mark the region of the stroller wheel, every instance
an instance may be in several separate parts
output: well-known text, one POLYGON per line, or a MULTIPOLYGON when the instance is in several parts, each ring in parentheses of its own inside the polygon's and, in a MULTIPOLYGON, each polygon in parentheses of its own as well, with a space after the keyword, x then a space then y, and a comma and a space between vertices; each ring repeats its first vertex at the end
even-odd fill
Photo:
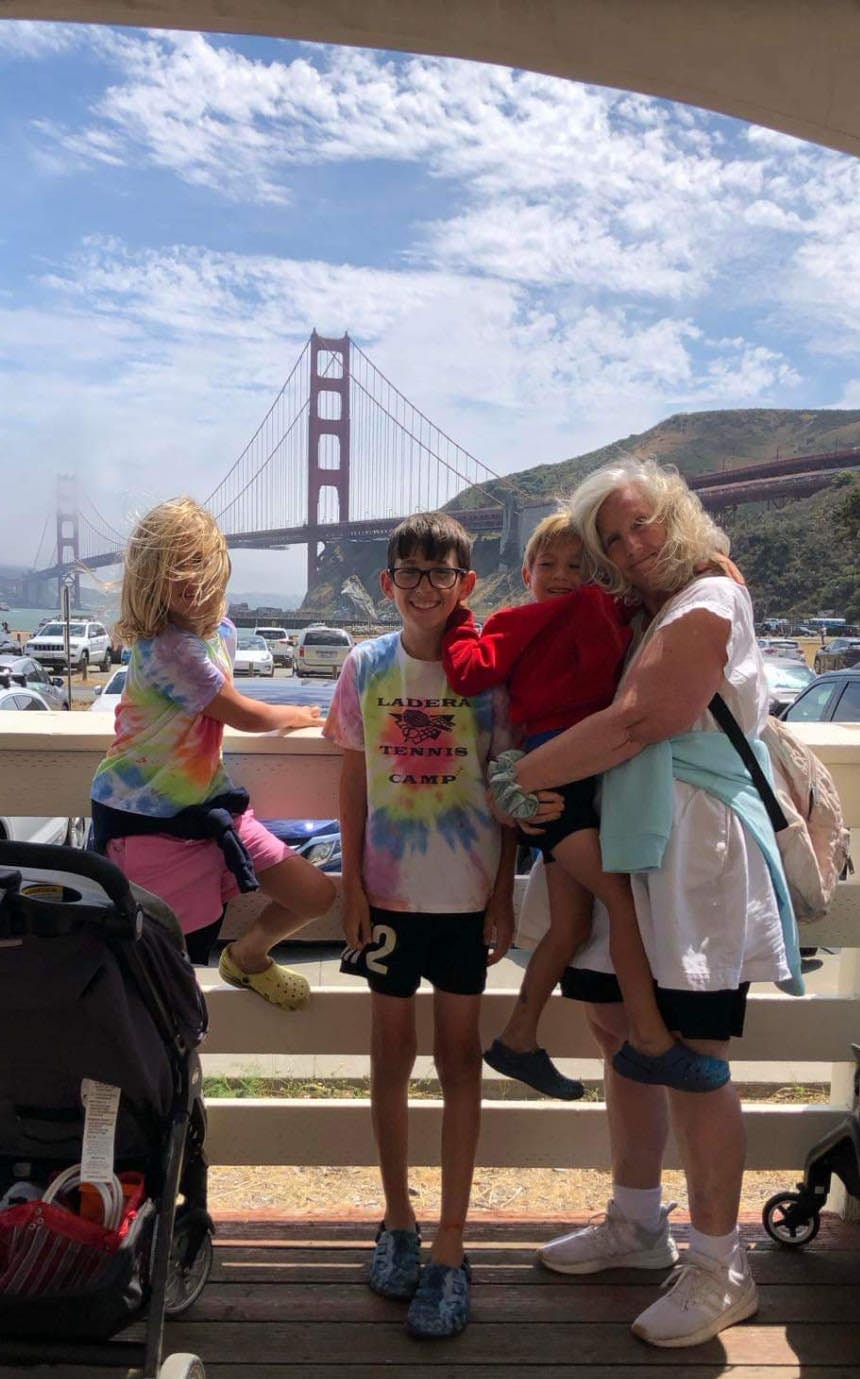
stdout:
MULTIPOLYGON (((212 1267, 213 1251, 211 1234, 205 1233, 197 1251, 188 1264, 183 1262, 187 1253, 188 1231, 180 1220, 175 1228, 170 1253, 165 1301, 165 1313, 167 1317, 175 1317, 185 1312, 197 1300, 206 1284, 212 1267)), ((197 1371, 190 1370, 190 1379, 197 1379, 197 1371)), ((177 1379, 185 1375, 185 1371, 177 1370, 177 1379)), ((159 1379, 164 1379, 164 1371, 159 1379)))
POLYGON ((176 1353, 166 1358, 160 1369, 158 1379, 205 1379, 204 1366, 198 1357, 189 1353, 176 1353))
POLYGON ((770 1237, 778 1243, 793 1247, 799 1247, 811 1241, 817 1235, 820 1225, 820 1215, 814 1208, 810 1208, 799 1193, 786 1192, 777 1194, 768 1200, 763 1209, 762 1217, 764 1227, 770 1237))

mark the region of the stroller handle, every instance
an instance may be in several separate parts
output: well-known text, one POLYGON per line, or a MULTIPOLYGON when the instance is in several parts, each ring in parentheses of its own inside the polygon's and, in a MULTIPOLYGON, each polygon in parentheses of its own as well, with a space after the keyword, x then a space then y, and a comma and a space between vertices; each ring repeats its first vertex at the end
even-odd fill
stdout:
POLYGON ((0 841, 0 866, 11 868, 28 867, 42 871, 61 871, 88 878, 100 886, 121 916, 134 930, 137 905, 130 889, 128 880, 120 869, 99 854, 66 846, 4 841, 0 841))

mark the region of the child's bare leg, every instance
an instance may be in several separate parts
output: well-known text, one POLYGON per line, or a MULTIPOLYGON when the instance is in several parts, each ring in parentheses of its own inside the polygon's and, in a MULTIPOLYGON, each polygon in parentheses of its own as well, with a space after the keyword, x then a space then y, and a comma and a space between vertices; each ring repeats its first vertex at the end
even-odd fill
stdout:
POLYGON ((443 1096, 442 1142, 441 1146, 442 1192, 440 1225, 432 1247, 432 1258, 438 1263, 459 1267, 463 1259, 463 1237, 470 1196, 481 1117, 481 1047, 479 1033, 480 995, 460 995, 436 990, 434 1000, 434 1056, 443 1096))
POLYGON ((413 1230, 416 1224, 408 1189, 408 1085, 417 1050, 414 999, 391 996, 373 992, 371 996, 372 1021, 371 1044, 371 1113, 385 1202, 384 1223, 389 1230, 413 1230))
POLYGON ((336 891, 330 878, 300 856, 292 856, 261 872, 259 877, 261 890, 272 899, 246 932, 230 945, 230 957, 243 972, 250 974, 262 972, 269 966, 269 949, 312 919, 326 912, 334 902, 336 891))
POLYGON ((556 863, 603 902, 610 915, 610 949, 614 968, 621 988, 629 1023, 631 1045, 647 1054, 660 1054, 671 1048, 675 1042, 662 1019, 655 998, 652 975, 641 939, 628 877, 603 871, 597 829, 586 829, 570 835, 554 848, 556 863))
POLYGON ((576 881, 559 865, 551 862, 545 870, 549 898, 550 926, 534 950, 528 964, 513 1012, 499 1038, 508 1047, 519 1052, 534 1050, 538 1046, 537 1033, 539 1021, 548 1000, 575 951, 590 934, 593 898, 590 892, 576 881))

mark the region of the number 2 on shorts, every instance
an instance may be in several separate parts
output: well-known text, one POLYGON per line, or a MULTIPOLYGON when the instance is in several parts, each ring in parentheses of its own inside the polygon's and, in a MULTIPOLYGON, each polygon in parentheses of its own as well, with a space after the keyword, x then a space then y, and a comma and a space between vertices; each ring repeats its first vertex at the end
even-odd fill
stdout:
POLYGON ((396 931, 389 926, 378 924, 373 926, 372 933, 372 943, 379 946, 366 953, 365 962, 367 969, 381 975, 387 975, 388 967, 382 960, 388 956, 395 948, 397 938, 396 931))

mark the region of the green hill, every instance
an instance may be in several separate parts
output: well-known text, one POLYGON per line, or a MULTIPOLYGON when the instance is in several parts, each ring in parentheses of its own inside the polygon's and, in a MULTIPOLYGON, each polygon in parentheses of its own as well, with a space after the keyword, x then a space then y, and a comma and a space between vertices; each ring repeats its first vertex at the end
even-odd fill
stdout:
MULTIPOLYGON (((787 458, 793 455, 860 447, 860 411, 746 409, 678 414, 647 430, 583 455, 517 472, 483 487, 467 489, 451 507, 486 507, 488 492, 502 501, 512 485, 535 500, 567 496, 585 474, 623 455, 675 465, 687 476, 787 458)), ((720 519, 732 539, 733 552, 748 579, 759 616, 803 616, 827 609, 860 623, 860 475, 844 475, 825 492, 772 509, 763 504, 746 506, 720 519)), ((345 575, 357 574, 375 599, 386 546, 381 543, 348 543, 326 550, 319 584, 308 593, 304 606, 319 609, 331 608, 345 575)), ((485 536, 475 542, 474 564, 481 578, 473 603, 481 615, 521 597, 519 572, 500 567, 497 539, 485 536)))

